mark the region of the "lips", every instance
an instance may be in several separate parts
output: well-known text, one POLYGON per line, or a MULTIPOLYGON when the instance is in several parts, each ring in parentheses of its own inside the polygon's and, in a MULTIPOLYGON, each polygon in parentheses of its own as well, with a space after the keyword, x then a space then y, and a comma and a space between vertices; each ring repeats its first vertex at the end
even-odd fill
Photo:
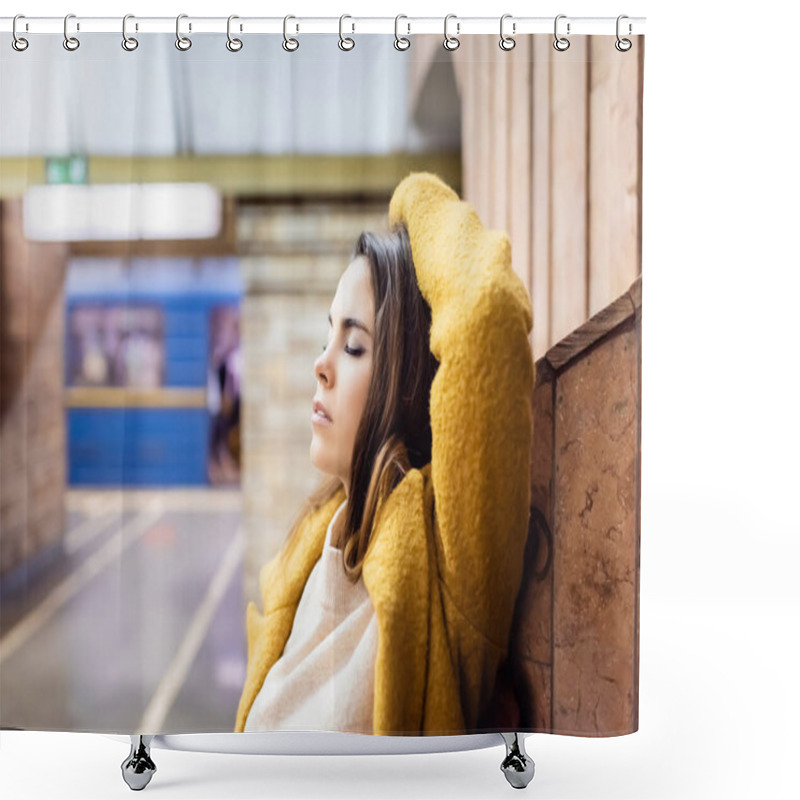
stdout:
POLYGON ((320 401, 315 399, 313 403, 313 413, 318 414, 322 416, 330 422, 331 418, 326 408, 320 401))

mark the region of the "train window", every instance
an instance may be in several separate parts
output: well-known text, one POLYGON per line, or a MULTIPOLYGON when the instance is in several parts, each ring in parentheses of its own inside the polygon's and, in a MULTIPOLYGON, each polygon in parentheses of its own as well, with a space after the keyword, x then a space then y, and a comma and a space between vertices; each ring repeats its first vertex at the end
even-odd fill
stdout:
POLYGON ((162 309, 157 307, 133 306, 126 304, 88 304, 71 307, 68 314, 67 361, 67 383, 71 386, 122 387, 155 388, 163 385, 165 369, 164 324, 162 309))

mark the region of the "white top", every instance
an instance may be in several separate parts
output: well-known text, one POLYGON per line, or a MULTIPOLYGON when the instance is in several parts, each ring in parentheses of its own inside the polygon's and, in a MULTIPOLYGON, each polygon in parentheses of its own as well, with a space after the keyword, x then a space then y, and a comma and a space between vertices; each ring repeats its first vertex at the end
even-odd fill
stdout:
POLYGON ((374 673, 377 644, 377 619, 362 578, 354 584, 345 576, 341 550, 330 545, 333 525, 346 503, 346 499, 335 513, 328 527, 322 554, 309 576, 296 612, 291 633, 282 654, 269 671, 247 717, 244 731, 298 730, 322 730, 373 734, 374 673))

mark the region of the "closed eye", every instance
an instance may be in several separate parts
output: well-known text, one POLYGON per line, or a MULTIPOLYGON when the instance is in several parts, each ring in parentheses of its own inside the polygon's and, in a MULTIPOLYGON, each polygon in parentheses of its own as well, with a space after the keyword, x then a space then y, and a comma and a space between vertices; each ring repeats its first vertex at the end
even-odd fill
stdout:
MULTIPOLYGON (((362 355, 365 351, 362 349, 353 349, 345 345, 345 352, 356 357, 362 355)), ((326 350, 328 345, 327 343, 322 345, 322 353, 326 350)))

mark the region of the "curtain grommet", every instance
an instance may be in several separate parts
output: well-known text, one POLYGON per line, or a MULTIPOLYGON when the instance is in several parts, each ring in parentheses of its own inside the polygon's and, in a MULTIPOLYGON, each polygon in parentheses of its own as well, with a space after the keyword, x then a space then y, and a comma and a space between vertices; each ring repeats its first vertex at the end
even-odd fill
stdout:
MULTIPOLYGON (((355 45, 355 41, 352 38, 343 36, 343 22, 345 18, 353 18, 348 14, 343 14, 339 20, 339 39, 338 46, 343 51, 352 51, 355 45)), ((352 23, 352 32, 355 32, 355 24, 352 23)))
POLYGON ((229 15, 227 23, 227 37, 226 48, 231 52, 238 52, 243 48, 243 43, 240 39, 232 37, 231 32, 231 21, 234 19, 239 19, 238 15, 229 15))
MULTIPOLYGON (((176 38, 175 45, 177 49, 184 52, 191 48, 192 42, 190 38, 181 35, 180 30, 180 20, 183 18, 188 18, 188 14, 179 14, 176 20, 176 38)), ((191 24, 190 22, 189 27, 191 33, 191 24)))
MULTIPOLYGON (((511 18, 512 14, 505 14, 501 17, 500 24, 500 38, 499 47, 506 52, 513 50, 516 44, 515 40, 510 36, 504 35, 504 22, 506 18, 511 18)), ((516 23, 512 22, 512 34, 516 33, 515 24, 516 23)))
MULTIPOLYGON (((411 45, 410 38, 400 37, 398 29, 400 19, 403 18, 407 19, 406 15, 401 14, 396 16, 395 21, 395 36, 394 47, 399 51, 405 51, 409 49, 411 45)), ((410 24, 407 22, 408 34, 410 34, 410 24)))
MULTIPOLYGON (((284 40, 282 44, 283 49, 288 52, 295 52, 299 47, 299 42, 297 39, 288 37, 287 30, 287 24, 289 19, 296 19, 296 17, 292 15, 287 15, 284 17, 283 30, 283 36, 284 40)), ((299 24, 296 28, 299 32, 299 24)))
MULTIPOLYGON (((617 17, 616 24, 616 37, 615 48, 620 52, 628 52, 632 47, 632 41, 629 39, 620 37, 620 22, 624 19, 629 19, 628 15, 621 15, 617 17)), ((628 33, 630 36, 632 28, 630 23, 628 23, 628 33)))
POLYGON ((450 52, 455 51, 460 45, 460 40, 457 38, 460 31, 460 23, 456 22, 456 36, 449 36, 447 29, 449 18, 457 18, 457 14, 449 14, 445 17, 444 24, 444 36, 443 47, 450 52))
POLYGON ((24 15, 19 14, 14 16, 12 26, 12 48, 18 52, 23 52, 28 48, 29 44, 28 40, 23 37, 20 37, 17 32, 17 20, 26 18, 24 15))
MULTIPOLYGON (((563 13, 556 16, 554 23, 554 37, 553 46, 557 51, 562 52, 566 51, 569 48, 570 44, 569 40, 565 37, 560 37, 558 33, 558 20, 567 18, 563 13)), ((566 32, 566 36, 569 36, 570 32, 570 23, 567 21, 566 32)))
MULTIPOLYGON (((137 49, 139 44, 137 39, 133 37, 129 37, 127 34, 127 20, 135 17, 131 14, 126 14, 123 19, 122 28, 122 40, 121 45, 124 50, 131 52, 137 49)), ((137 26, 136 25, 138 31, 138 24, 137 26)))
MULTIPOLYGON (((64 36, 63 47, 68 51, 73 52, 79 48, 81 42, 75 37, 68 35, 68 20, 77 16, 71 13, 65 16, 64 21, 64 36)), ((77 30, 79 30, 79 26, 78 24, 77 30)))

